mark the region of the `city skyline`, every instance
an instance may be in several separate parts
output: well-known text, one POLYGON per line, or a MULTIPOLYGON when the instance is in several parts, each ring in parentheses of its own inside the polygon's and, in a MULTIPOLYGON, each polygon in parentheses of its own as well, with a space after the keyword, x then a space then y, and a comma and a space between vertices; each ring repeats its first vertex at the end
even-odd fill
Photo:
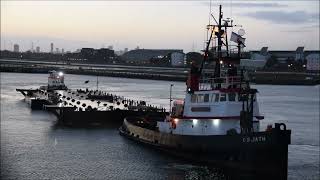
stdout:
MULTIPOLYGON (((177 1, 122 1, 118 2, 112 1, 56 1, 35 2, 23 1, 1 1, 1 49, 13 50, 13 44, 19 44, 21 51, 30 50, 32 45, 41 47, 42 52, 50 52, 50 43, 54 43, 57 48, 73 51, 82 47, 102 48, 112 45, 115 50, 121 50, 126 48, 133 49, 137 47, 149 49, 182 49, 186 52, 202 50, 206 36, 205 28, 209 20, 210 1, 189 1, 185 2, 177 1)), ((259 2, 251 1, 223 1, 224 18, 230 17, 234 19, 235 24, 241 24, 246 31, 246 50, 258 50, 265 45, 274 50, 294 50, 299 46, 304 46, 306 50, 319 50, 319 1, 263 1, 259 2)), ((216 17, 219 1, 212 1, 212 14, 216 17)), ((234 28, 235 33, 240 28, 234 28)))

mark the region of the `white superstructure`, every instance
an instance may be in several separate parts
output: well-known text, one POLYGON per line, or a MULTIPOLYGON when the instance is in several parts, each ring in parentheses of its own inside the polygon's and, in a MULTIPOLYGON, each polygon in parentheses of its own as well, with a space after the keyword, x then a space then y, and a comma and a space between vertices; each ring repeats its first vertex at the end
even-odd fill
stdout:
POLYGON ((50 71, 49 74, 50 72, 48 79, 48 87, 55 87, 64 86, 64 77, 62 72, 50 71))
MULTIPOLYGON (((199 84, 199 90, 192 93, 187 93, 184 100, 175 101, 173 104, 172 113, 169 121, 158 122, 159 131, 168 133, 188 135, 225 135, 230 129, 239 133, 241 132, 240 123, 240 112, 243 108, 247 108, 247 104, 242 102, 239 95, 240 90, 240 86, 247 86, 247 84, 240 82, 240 77, 234 77, 227 77, 221 78, 223 83, 214 84, 214 79, 203 79, 199 84)), ((260 114, 256 95, 253 96, 253 132, 259 131, 259 120, 264 118, 260 114)))
POLYGON ((48 81, 48 85, 46 86, 41 86, 40 89, 47 90, 57 90, 61 89, 62 90, 67 89, 67 88, 64 83, 64 76, 63 72, 59 72, 52 70, 54 71, 49 71, 48 81))

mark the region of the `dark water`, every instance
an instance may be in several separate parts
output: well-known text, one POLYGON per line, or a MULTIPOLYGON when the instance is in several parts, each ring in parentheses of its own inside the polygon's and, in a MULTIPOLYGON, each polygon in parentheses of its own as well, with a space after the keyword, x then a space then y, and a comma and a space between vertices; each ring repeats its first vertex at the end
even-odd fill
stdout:
MULTIPOLYGON (((1 177, 11 179, 200 179, 204 177, 211 179, 218 177, 223 180, 223 175, 215 176, 219 172, 206 167, 190 164, 137 144, 118 135, 118 131, 112 128, 78 129, 63 128, 55 126, 56 117, 43 111, 31 111, 27 104, 23 101, 23 96, 14 90, 18 88, 36 88, 47 83, 47 74, 29 74, 1 73, 1 177)), ((256 85, 259 91, 260 110, 267 117, 262 123, 262 128, 277 122, 285 122, 288 128, 292 129, 292 143, 289 147, 289 179, 319 179, 319 86, 286 86, 256 85)), ((99 89, 104 90, 135 99, 143 100, 168 108, 169 84, 174 83, 173 97, 183 98, 184 94, 185 84, 180 82, 155 81, 119 78, 99 77, 99 89)), ((80 75, 66 75, 66 84, 71 88, 96 88, 96 77, 80 75), (84 84, 84 80, 89 80, 90 84, 84 84)))

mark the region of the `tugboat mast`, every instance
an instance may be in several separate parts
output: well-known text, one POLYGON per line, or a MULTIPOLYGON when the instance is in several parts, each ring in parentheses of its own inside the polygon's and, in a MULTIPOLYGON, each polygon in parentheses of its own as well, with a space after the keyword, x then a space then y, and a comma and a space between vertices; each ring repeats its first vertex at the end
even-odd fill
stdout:
MULTIPOLYGON (((217 49, 217 53, 218 57, 216 58, 215 59, 215 64, 214 78, 220 78, 221 76, 221 67, 220 61, 223 61, 222 52, 222 46, 225 45, 227 50, 227 55, 229 56, 228 40, 226 38, 225 42, 226 40, 225 44, 222 39, 222 37, 226 32, 227 34, 227 28, 229 27, 233 27, 232 23, 229 25, 227 20, 223 20, 223 18, 222 5, 219 5, 219 17, 218 21, 212 16, 216 23, 216 25, 208 25, 208 31, 209 29, 211 30, 211 34, 208 40, 207 41, 205 52, 203 60, 201 64, 200 70, 200 74, 201 74, 204 66, 205 61, 208 59, 210 44, 214 35, 216 36, 218 43, 217 49), (222 26, 222 21, 224 21, 224 23, 222 26), (224 30, 223 28, 224 26, 224 30)), ((239 54, 240 52, 240 47, 239 49, 239 54)))
POLYGON ((219 5, 219 20, 218 29, 218 33, 216 33, 218 40, 218 59, 216 60, 215 71, 214 78, 219 78, 220 76, 220 62, 222 58, 222 42, 221 37, 223 33, 222 31, 221 24, 222 18, 223 16, 222 11, 222 7, 223 6, 219 5))

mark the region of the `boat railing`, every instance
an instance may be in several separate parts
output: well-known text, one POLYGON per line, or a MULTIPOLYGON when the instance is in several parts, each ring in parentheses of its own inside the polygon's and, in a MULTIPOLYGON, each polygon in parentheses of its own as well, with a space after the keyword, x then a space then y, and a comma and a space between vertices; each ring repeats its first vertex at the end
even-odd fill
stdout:
POLYGON ((240 84, 245 82, 241 82, 241 77, 239 76, 228 76, 228 77, 210 78, 208 78, 204 77, 200 79, 199 88, 199 90, 213 90, 219 88, 227 88, 225 89, 232 88, 240 88, 240 84))

